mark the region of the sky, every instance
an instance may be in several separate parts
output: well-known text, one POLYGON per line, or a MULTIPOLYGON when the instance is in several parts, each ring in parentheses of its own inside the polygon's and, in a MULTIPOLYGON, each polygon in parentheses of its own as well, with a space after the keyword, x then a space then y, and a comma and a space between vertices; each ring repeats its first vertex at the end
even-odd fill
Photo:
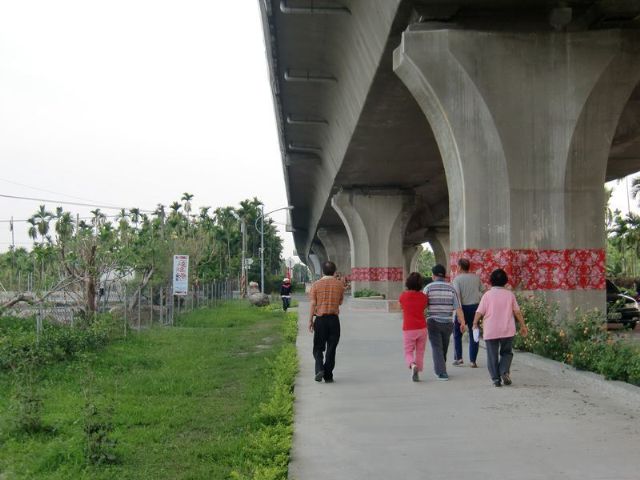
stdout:
MULTIPOLYGON (((6 251, 11 243, 8 219, 26 220, 42 203, 54 211, 60 200, 128 208, 154 209, 157 203, 170 204, 186 192, 194 194, 194 212, 201 206, 238 206, 241 200, 256 196, 265 203, 265 212, 287 206, 287 202, 258 0, 227 1, 197 0, 170 1, 116 0, 105 2, 82 0, 0 0, 0 195, 58 200, 53 202, 27 201, 0 197, 0 251, 6 251)), ((615 185, 613 207, 627 212, 625 183, 615 185)), ((26 223, 15 222, 15 245, 30 246, 26 223)), ((293 255, 293 237, 280 224, 285 259, 293 255)), ((67 210, 87 216, 93 207, 68 206, 67 210)), ((286 211, 273 213, 276 223, 285 223, 286 211)), ((632 211, 639 211, 636 203, 631 201, 632 211)))
MULTIPOLYGON (((266 211, 287 207, 287 203, 258 0, 210 1, 148 1, 134 0, 101 2, 82 0, 0 0, 0 194, 154 210, 157 203, 169 204, 186 192, 194 194, 193 209, 203 206, 238 206, 241 200, 255 196, 264 202, 266 211)), ((0 220, 28 218, 42 202, 0 198, 0 220)), ((15 239, 17 246, 30 246, 25 223, 15 223, 15 239)), ((7 222, 0 223, 0 251, 7 250, 12 239, 7 222)), ((293 254, 293 237, 282 228, 286 258, 293 254)), ((286 223, 286 210, 271 215, 277 223, 286 223)), ((65 206, 70 210, 86 216, 91 208, 65 206)), ((58 202, 46 203, 47 208, 54 211, 58 202)))

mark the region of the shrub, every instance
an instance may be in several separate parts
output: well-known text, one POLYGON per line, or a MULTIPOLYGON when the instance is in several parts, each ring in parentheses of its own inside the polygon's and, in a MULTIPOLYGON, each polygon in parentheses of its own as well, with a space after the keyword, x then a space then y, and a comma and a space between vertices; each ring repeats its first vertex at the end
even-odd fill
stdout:
POLYGON ((517 335, 515 343, 516 348, 538 354, 555 360, 567 362, 578 369, 591 371, 602 374, 607 379, 625 381, 640 386, 640 346, 621 339, 614 339, 606 328, 606 322, 601 312, 583 312, 576 311, 573 319, 566 319, 559 323, 553 322, 558 310, 540 298, 518 300, 529 329, 529 334, 525 339, 517 335))
POLYGON ((81 352, 93 351, 104 347, 120 331, 116 327, 116 319, 106 314, 90 324, 86 323, 81 323, 74 326, 45 322, 39 339, 36 335, 35 328, 32 323, 23 321, 17 323, 10 321, 5 323, 3 318, 0 332, 0 370, 9 370, 14 369, 28 358, 38 365, 71 359, 81 352))
POLYGON ((526 321, 529 332, 527 337, 516 336, 514 347, 559 361, 565 361, 566 357, 569 352, 569 346, 567 336, 565 330, 557 326, 553 320, 557 314, 557 306, 550 304, 543 299, 538 297, 532 298, 523 298, 519 299, 519 304, 526 321))
POLYGON ((362 290, 357 290, 354 294, 355 299, 356 298, 364 298, 374 296, 383 296, 382 294, 374 290, 368 289, 360 289, 362 290))

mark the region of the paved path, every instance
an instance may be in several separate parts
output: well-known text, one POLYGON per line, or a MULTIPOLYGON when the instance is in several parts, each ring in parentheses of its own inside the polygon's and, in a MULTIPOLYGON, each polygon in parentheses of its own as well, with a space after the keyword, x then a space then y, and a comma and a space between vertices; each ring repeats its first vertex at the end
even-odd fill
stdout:
POLYGON ((353 312, 346 305, 341 316, 342 332, 333 384, 318 383, 313 380, 312 335, 307 331, 308 303, 300 303, 298 348, 301 368, 296 384, 294 443, 289 476, 290 480, 427 479, 466 480, 574 479, 639 480, 640 473, 640 389, 611 386, 553 366, 532 356, 516 354, 512 369, 513 386, 496 388, 491 385, 485 365, 484 350, 480 350, 479 369, 448 367, 450 382, 437 381, 432 374, 431 350, 427 349, 424 381, 413 383, 403 363, 400 314, 353 312))

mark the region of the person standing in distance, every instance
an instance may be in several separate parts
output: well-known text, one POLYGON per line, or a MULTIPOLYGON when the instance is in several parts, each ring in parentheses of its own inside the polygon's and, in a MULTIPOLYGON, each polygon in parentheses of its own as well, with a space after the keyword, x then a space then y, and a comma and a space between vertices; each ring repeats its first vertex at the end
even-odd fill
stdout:
MULTIPOLYGON (((464 257, 457 261, 461 272, 453 279, 452 284, 458 294, 464 316, 464 321, 469 332, 471 332, 474 318, 482 293, 482 286, 479 276, 474 273, 470 273, 470 261, 464 257)), ((457 317, 455 318, 453 334, 454 340, 454 357, 453 366, 463 366, 462 339, 462 333, 459 327, 462 319, 457 317)), ((471 368, 477 368, 477 358, 479 346, 479 342, 473 340, 473 336, 469 334, 469 359, 471 368)))
MULTIPOLYGON (((432 353, 435 374, 438 379, 445 381, 449 379, 446 369, 446 357, 451 335, 453 328, 453 313, 457 314, 459 318, 464 318, 456 290, 451 284, 445 281, 446 273, 445 267, 437 263, 432 269, 432 276, 433 282, 427 285, 423 291, 427 297, 427 329, 429 342, 432 348, 432 353)), ((463 333, 465 326, 463 322, 459 327, 463 333)))
POLYGON ((315 379, 318 383, 323 380, 327 383, 333 382, 333 373, 335 366, 336 351, 340 336, 339 306, 343 303, 345 284, 335 277, 336 266, 333 262, 329 261, 322 264, 323 277, 313 284, 309 293, 310 305, 309 331, 314 333, 313 344, 313 354, 315 361, 315 379))
POLYGON ((284 312, 286 312, 290 305, 291 297, 291 293, 292 287, 289 278, 284 278, 281 287, 281 291, 280 291, 283 307, 284 312))

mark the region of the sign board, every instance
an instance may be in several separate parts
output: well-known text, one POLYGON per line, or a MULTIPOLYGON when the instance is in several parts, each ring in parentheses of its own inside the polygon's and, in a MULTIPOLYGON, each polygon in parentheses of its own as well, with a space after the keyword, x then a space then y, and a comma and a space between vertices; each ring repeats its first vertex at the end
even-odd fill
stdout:
POLYGON ((189 255, 174 255, 173 262, 173 295, 186 296, 188 293, 188 279, 189 259, 189 255))

